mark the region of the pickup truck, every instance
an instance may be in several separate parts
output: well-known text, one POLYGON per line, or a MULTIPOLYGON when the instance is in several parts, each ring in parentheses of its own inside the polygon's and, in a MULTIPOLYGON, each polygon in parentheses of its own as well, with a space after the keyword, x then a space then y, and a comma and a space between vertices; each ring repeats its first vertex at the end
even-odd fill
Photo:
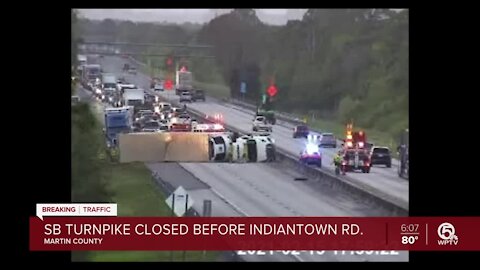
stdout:
POLYGON ((272 127, 271 125, 267 123, 267 120, 265 116, 256 116, 253 121, 253 126, 252 130, 255 132, 261 131, 272 132, 272 127))

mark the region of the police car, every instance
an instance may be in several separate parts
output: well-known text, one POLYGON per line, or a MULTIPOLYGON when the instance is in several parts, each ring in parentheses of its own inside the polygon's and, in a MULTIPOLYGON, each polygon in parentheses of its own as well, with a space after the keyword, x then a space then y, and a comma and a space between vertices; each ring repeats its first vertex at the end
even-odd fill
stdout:
POLYGON ((315 165, 319 167, 320 169, 322 166, 322 157, 319 146, 317 144, 309 142, 301 152, 300 154, 300 158, 299 159, 300 163, 308 165, 315 165))

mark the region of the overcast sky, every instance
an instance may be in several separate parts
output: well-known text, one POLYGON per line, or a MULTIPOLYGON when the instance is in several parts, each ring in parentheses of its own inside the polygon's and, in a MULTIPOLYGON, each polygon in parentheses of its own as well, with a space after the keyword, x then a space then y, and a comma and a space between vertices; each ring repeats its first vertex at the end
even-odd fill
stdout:
MULTIPOLYGON (((205 23, 209 21, 217 15, 219 15, 230 12, 232 9, 79 9, 81 16, 91 19, 95 19, 102 20, 106 18, 137 21, 156 22, 161 22, 182 23, 186 22, 199 23, 205 23)), ((302 19, 303 15, 307 9, 256 9, 257 16, 264 22, 269 24, 280 25, 286 24, 287 21, 293 19, 302 19)))

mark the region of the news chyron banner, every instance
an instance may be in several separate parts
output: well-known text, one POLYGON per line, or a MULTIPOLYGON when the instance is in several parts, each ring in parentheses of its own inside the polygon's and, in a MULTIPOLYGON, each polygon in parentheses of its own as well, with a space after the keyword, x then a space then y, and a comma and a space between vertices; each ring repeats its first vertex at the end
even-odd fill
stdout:
POLYGON ((322 217, 146 217, 117 217, 117 204, 37 204, 37 217, 30 217, 30 250, 35 251, 58 250, 303 250, 429 250, 476 251, 480 250, 480 217, 322 217))

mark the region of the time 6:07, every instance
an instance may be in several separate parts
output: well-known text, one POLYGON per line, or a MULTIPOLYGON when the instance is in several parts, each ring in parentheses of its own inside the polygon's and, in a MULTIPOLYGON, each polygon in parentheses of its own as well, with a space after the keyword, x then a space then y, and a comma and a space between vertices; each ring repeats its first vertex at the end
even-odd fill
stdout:
POLYGON ((401 232, 418 232, 419 224, 402 224, 401 227, 401 232))

